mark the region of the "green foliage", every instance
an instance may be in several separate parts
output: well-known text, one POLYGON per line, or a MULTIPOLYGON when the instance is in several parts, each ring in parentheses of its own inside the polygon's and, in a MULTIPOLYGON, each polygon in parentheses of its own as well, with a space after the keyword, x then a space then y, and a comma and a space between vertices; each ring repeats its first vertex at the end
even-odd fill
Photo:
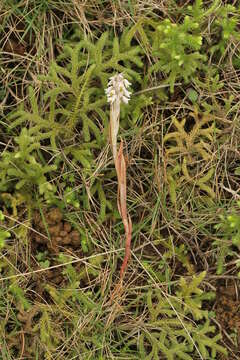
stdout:
POLYGON ((108 32, 105 32, 95 44, 86 38, 82 39, 72 47, 68 45, 65 46, 62 53, 57 62, 51 65, 49 74, 45 79, 54 83, 54 88, 48 91, 45 96, 46 99, 50 98, 52 105, 57 100, 64 98, 63 102, 64 106, 60 111, 65 127, 65 135, 70 137, 78 122, 82 124, 83 141, 89 142, 92 136, 99 146, 103 143, 101 132, 93 119, 99 119, 103 127, 107 128, 108 117, 102 107, 107 103, 104 92, 109 77, 114 71, 123 72, 130 77, 140 82, 139 74, 131 68, 130 64, 139 67, 143 66, 139 54, 141 50, 139 46, 132 46, 130 48, 122 50, 125 44, 120 46, 117 36, 110 42, 108 32), (125 64, 121 66, 120 62, 125 64))
POLYGON ((107 211, 108 209, 110 213, 111 213, 113 209, 111 202, 106 199, 106 196, 101 181, 98 181, 91 189, 91 194, 94 198, 99 199, 99 203, 100 207, 98 219, 100 223, 101 222, 107 219, 108 216, 107 211))
POLYGON ((63 48, 63 52, 56 61, 51 64, 49 74, 41 78, 51 84, 51 89, 46 91, 41 106, 38 106, 36 97, 34 94, 33 89, 29 88, 29 96, 31 104, 31 112, 21 109, 17 112, 13 112, 9 118, 12 122, 11 129, 26 122, 31 122, 31 132, 42 131, 42 138, 50 138, 53 149, 56 149, 56 138, 62 135, 66 138, 72 136, 74 130, 78 124, 81 126, 83 144, 81 149, 83 158, 85 147, 90 148, 100 146, 104 143, 102 128, 107 129, 108 117, 104 109, 106 102, 106 98, 104 92, 109 77, 114 71, 126 73, 124 74, 140 83, 141 79, 137 71, 131 68, 133 63, 136 68, 143 66, 140 55, 141 49, 139 46, 126 46, 126 33, 121 36, 120 45, 117 36, 109 42, 109 35, 106 31, 95 43, 86 38, 74 42, 72 46, 67 45, 63 48), (100 124, 101 130, 97 124, 100 124))
MULTIPOLYGON (((31 110, 24 109, 22 105, 18 109, 13 111, 8 117, 10 124, 9 129, 14 129, 20 126, 23 128, 29 124, 29 135, 35 137, 35 141, 39 142, 46 139, 50 139, 51 145, 53 150, 56 150, 56 137, 60 135, 64 130, 61 124, 54 122, 56 114, 55 104, 50 104, 50 108, 48 112, 44 107, 45 104, 38 104, 38 100, 34 91, 32 87, 29 87, 29 99, 31 110)), ((40 147, 40 145, 37 146, 40 147)))
MULTIPOLYGON (((225 260, 227 256, 234 256, 234 249, 240 249, 240 215, 235 211, 228 215, 220 215, 220 222, 214 226, 217 231, 217 235, 219 239, 214 242, 214 245, 218 248, 217 257, 217 274, 222 274, 225 268, 225 260)), ((240 201, 238 201, 237 204, 240 209, 240 201)), ((240 271, 238 275, 240 276, 240 271)))
POLYGON ((47 251, 43 251, 45 252, 38 252, 36 256, 36 258, 38 261, 41 268, 44 269, 48 268, 50 266, 50 262, 47 258, 47 251))
MULTIPOLYGON (((99 345, 102 341, 102 337, 104 336, 103 325, 97 321, 93 321, 99 313, 101 304, 96 301, 99 297, 99 293, 94 294, 90 291, 86 292, 82 290, 80 285, 82 281, 86 282, 90 279, 96 278, 99 274, 101 270, 101 264, 103 260, 102 256, 97 256, 90 258, 86 265, 82 267, 80 271, 75 268, 73 264, 69 263, 71 258, 61 252, 58 257, 58 262, 62 264, 66 264, 62 272, 67 281, 64 288, 58 288, 50 284, 45 284, 45 290, 51 297, 55 305, 56 309, 54 312, 61 316, 66 317, 65 329, 69 334, 77 332, 80 340, 78 344, 79 352, 87 354, 91 354, 91 351, 87 349, 89 344, 95 346, 97 341, 99 345), (79 314, 84 315, 91 315, 89 319, 92 324, 87 324, 80 330, 78 325, 79 323, 79 314), (69 314, 66 313, 66 306, 68 309, 69 314), (94 329, 91 327, 94 323, 94 329)), ((51 345, 50 349, 55 350, 59 344, 59 341, 53 341, 54 337, 59 338, 51 320, 52 316, 46 312, 44 318, 42 317, 39 324, 41 331, 41 337, 45 336, 43 341, 48 347, 51 345), (52 339, 51 344, 46 342, 52 339), (42 322, 44 321, 44 328, 42 322)))
POLYGON ((229 197, 221 184, 236 184, 240 173, 237 160, 239 131, 238 120, 237 77, 233 70, 239 67, 239 5, 223 5, 220 0, 162 1, 161 11, 151 2, 140 2, 93 1, 79 7, 72 1, 29 0, 27 4, 14 0, 3 1, 4 22, 0 27, 3 48, 0 67, 3 83, 0 87, 1 136, 0 181, 0 253, 0 272, 3 280, 0 292, 0 347, 4 358, 38 358, 131 359, 217 359, 225 350, 219 345, 220 336, 212 325, 207 303, 213 300, 214 294, 200 289, 205 273, 196 274, 204 264, 198 258, 203 257, 210 276, 217 260, 217 273, 222 274, 229 259, 235 259, 240 246, 240 218, 238 210, 225 212, 214 230, 216 201, 228 207, 229 197), (130 104, 121 106, 120 134, 129 153, 127 184, 133 224, 134 255, 121 294, 113 299, 112 294, 117 278, 117 246, 122 230, 116 202, 116 173, 108 153, 109 107, 104 91, 108 80, 116 72, 123 72, 132 84, 130 104), (35 205, 45 215, 45 206, 63 209, 64 219, 60 225, 64 229, 66 220, 81 234, 81 245, 64 243, 58 256, 32 235, 32 231, 48 232, 48 224, 42 215, 46 229, 38 228, 31 210, 35 205), (177 81, 183 84, 172 95, 162 85, 172 92, 177 81), (80 258, 99 252, 107 254, 86 259, 80 258), (197 109, 188 111, 191 102, 197 109), (156 283, 163 285, 161 292, 156 283))
POLYGON ((59 185, 60 191, 62 192, 62 196, 63 200, 61 201, 57 200, 53 200, 58 207, 63 209, 66 205, 70 205, 74 207, 75 209, 79 209, 80 205, 80 200, 78 196, 78 191, 75 189, 76 181, 74 173, 68 173, 68 172, 64 174, 63 173, 62 180, 59 185))
POLYGON ((31 305, 29 301, 28 300, 25 295, 25 291, 20 287, 19 288, 18 284, 15 282, 11 284, 9 288, 10 291, 13 295, 16 301, 20 308, 24 309, 22 310, 26 310, 30 309, 31 305))
POLYGON ((167 170, 167 179, 169 183, 169 188, 171 200, 173 204, 176 204, 177 194, 177 190, 185 181, 195 187, 196 186, 208 194, 211 198, 215 198, 215 194, 212 187, 209 183, 215 171, 213 167, 206 171, 206 165, 211 160, 212 154, 212 144, 216 134, 220 132, 220 130, 216 128, 214 117, 208 114, 200 115, 195 107, 195 111, 189 114, 189 118, 185 118, 180 121, 173 116, 172 123, 177 131, 168 132, 164 137, 163 141, 169 166, 167 170), (197 161, 202 166, 200 167, 195 166, 197 161), (187 131, 186 126, 191 129, 187 131))
MULTIPOLYGON (((107 140, 109 118, 109 114, 106 110, 106 97, 104 91, 108 80, 114 71, 122 72, 131 80, 142 81, 137 70, 144 65, 141 60, 141 46, 130 45, 127 30, 121 37, 120 42, 117 37, 113 38, 106 31, 95 43, 86 37, 73 40, 64 46, 62 54, 51 64, 48 76, 41 77, 46 84, 43 88, 44 95, 38 100, 33 90, 29 87, 29 99, 31 107, 30 111, 21 107, 9 115, 10 126, 11 130, 21 126, 28 126, 28 131, 25 127, 20 136, 20 146, 24 146, 16 156, 6 151, 4 164, 7 176, 3 173, 2 187, 9 182, 9 172, 19 180, 16 184, 16 190, 31 183, 39 185, 39 194, 47 193, 52 185, 47 183, 45 174, 55 169, 55 166, 43 166, 38 160, 38 156, 41 152, 40 146, 42 142, 50 142, 51 150, 56 153, 61 145, 61 150, 68 159, 81 168, 85 185, 87 178, 93 174, 96 168, 95 157, 107 140), (76 132, 79 137, 77 145, 65 145, 72 137, 76 132), (8 163, 13 159, 18 170, 7 170, 8 163), (65 146, 62 147, 63 140, 65 146)), ((100 222, 106 220, 106 209, 112 210, 112 205, 107 199, 101 182, 96 177, 91 177, 90 192, 87 194, 83 186, 78 200, 75 195, 72 187, 68 185, 62 190, 64 203, 79 208, 81 198, 84 209, 90 209, 89 195, 94 195, 95 199, 99 201, 99 214, 98 218, 100 222)), ((133 122, 136 122, 141 113, 141 108, 150 101, 146 98, 143 102, 140 98, 133 114, 133 122)), ((58 169, 64 159, 58 155, 55 160, 55 165, 58 169)), ((58 202, 53 196, 46 196, 50 205, 58 202)))
POLYGON ((6 218, 5 217, 2 211, 0 209, 0 221, 2 221, 6 218))
MULTIPOLYGON (((45 287, 46 291, 51 295, 55 302, 59 306, 65 306, 68 301, 71 305, 72 302, 78 302, 82 303, 83 299, 86 300, 83 292, 79 290, 80 282, 84 280, 97 277, 99 275, 101 263, 103 262, 102 256, 97 256, 89 259, 88 265, 81 267, 83 268, 79 271, 76 270, 73 264, 69 263, 71 258, 65 254, 61 253, 58 257, 58 262, 62 264, 67 264, 64 268, 63 273, 66 277, 68 281, 68 285, 64 288, 58 289, 48 283, 45 287)), ((87 307, 86 311, 90 309, 87 307)))
POLYGON ((157 71, 161 71, 168 75, 168 79, 167 80, 170 85, 171 92, 173 92, 175 80, 184 78, 185 83, 189 81, 196 71, 202 67, 202 63, 206 61, 205 55, 200 54, 199 50, 201 49, 202 43, 202 37, 199 30, 199 23, 195 21, 191 17, 185 16, 183 23, 179 24, 173 23, 168 19, 166 19, 159 25, 158 25, 153 34, 153 40, 152 47, 153 55, 157 59, 155 64, 150 67, 150 72, 157 71))
MULTIPOLYGON (((220 80, 220 77, 217 68, 210 66, 206 66, 204 69, 205 74, 205 78, 202 80, 195 78, 194 81, 197 86, 209 92, 210 96, 212 96, 214 102, 214 96, 211 95, 215 93, 216 93, 222 89, 224 85, 224 82, 220 80)), ((209 108, 209 111, 214 110, 214 106, 213 108, 209 103, 210 102, 203 102, 203 106, 208 110, 209 108)))
MULTIPOLYGON (((153 103, 152 98, 152 96, 141 94, 140 95, 134 96, 132 97, 130 102, 127 107, 123 107, 121 111, 121 115, 122 119, 121 118, 121 123, 124 127, 124 121, 127 116, 128 118, 130 123, 130 127, 136 127, 136 123, 142 119, 144 115, 144 110, 145 108, 153 103)), ((138 128, 136 128, 137 132, 138 128)))
POLYGON ((149 322, 141 332, 139 340, 139 347, 141 359, 156 360, 163 356, 169 360, 180 359, 187 360, 191 360, 192 356, 201 354, 202 358, 207 359, 215 359, 217 353, 226 353, 225 349, 217 343, 221 337, 219 334, 215 335, 215 327, 210 324, 208 311, 202 309, 202 304, 205 299, 209 300, 214 297, 214 293, 204 291, 198 288, 207 273, 203 272, 198 276, 193 276, 193 278, 189 283, 182 277, 175 296, 168 297, 158 290, 149 290, 147 297, 147 304, 150 316, 149 322), (190 320, 192 316, 194 321, 190 320), (199 320, 202 320, 200 324, 199 320))
POLYGON ((3 249, 5 245, 5 241, 11 236, 10 232, 2 229, 0 229, 0 250, 2 250, 3 249))
POLYGON ((188 274, 193 275, 195 271, 194 272, 194 267, 189 258, 188 251, 185 245, 183 244, 178 245, 173 243, 173 238, 169 237, 168 239, 159 239, 152 242, 155 246, 163 246, 164 250, 161 253, 161 260, 156 263, 156 265, 152 264, 152 260, 148 261, 147 260, 143 261, 144 268, 147 270, 156 281, 161 282, 165 281, 169 282, 169 290, 170 288, 170 282, 174 274, 174 270, 172 266, 172 262, 177 263, 179 262, 187 271, 188 274))
POLYGON ((187 12, 194 20, 198 22, 203 20, 214 12, 215 12, 218 6, 220 1, 218 0, 214 0, 212 4, 208 4, 210 5, 208 9, 204 7, 205 5, 203 0, 195 0, 193 4, 194 5, 188 5, 187 8, 187 12))
MULTIPOLYGON (((11 235, 11 233, 10 232, 5 230, 6 229, 0 229, 0 251, 4 248, 6 239, 8 239, 11 235)), ((1 222, 5 219, 4 215, 2 211, 0 211, 0 222, 1 222)))
POLYGON ((189 99, 193 104, 197 102, 198 98, 198 94, 195 90, 191 88, 188 93, 188 97, 189 99))
POLYGON ((228 4, 227 5, 219 7, 217 12, 217 16, 215 21, 213 25, 216 31, 220 32, 221 36, 220 40, 216 44, 211 47, 211 53, 220 52, 221 56, 225 53, 230 44, 239 42, 240 36, 238 26, 240 18, 239 13, 239 9, 232 5, 228 4))
POLYGON ((47 165, 42 162, 38 154, 38 150, 40 149, 40 144, 32 134, 30 130, 23 128, 21 131, 20 135, 15 137, 15 141, 16 145, 13 151, 9 151, 7 150, 2 153, 0 167, 0 191, 8 191, 14 189, 27 193, 32 192, 37 189, 40 195, 48 196, 50 192, 54 191, 53 186, 48 182, 47 177, 48 174, 56 169, 56 165, 47 165))
POLYGON ((166 250, 162 256, 164 261, 165 262, 170 259, 174 259, 175 256, 179 262, 183 265, 182 266, 186 268, 189 274, 192 275, 194 272, 194 268, 190 260, 188 255, 188 251, 185 245, 186 244, 181 244, 178 246, 173 242, 173 238, 171 237, 167 240, 163 240, 162 244, 166 249, 166 250))
POLYGON ((46 309, 45 308, 42 312, 41 319, 40 317, 39 325, 35 326, 34 331, 39 330, 40 334, 40 338, 42 342, 42 344, 46 346, 48 350, 49 351, 53 351, 60 342, 60 337, 57 331, 56 332, 56 327, 54 323, 54 317, 53 319, 54 312, 46 309))

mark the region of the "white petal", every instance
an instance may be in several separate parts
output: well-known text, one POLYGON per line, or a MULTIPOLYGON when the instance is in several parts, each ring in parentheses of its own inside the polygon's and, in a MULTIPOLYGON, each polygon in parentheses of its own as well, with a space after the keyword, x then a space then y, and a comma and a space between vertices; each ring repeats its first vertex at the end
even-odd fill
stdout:
POLYGON ((126 79, 123 80, 125 86, 128 87, 132 84, 126 79))
POLYGON ((125 88, 123 94, 125 95, 123 96, 130 97, 131 94, 132 93, 127 90, 125 88))
POLYGON ((122 100, 125 104, 129 104, 128 103, 130 99, 124 96, 123 95, 122 100))
POLYGON ((111 87, 107 87, 109 88, 105 89, 105 93, 108 94, 114 93, 115 95, 115 90, 111 87))

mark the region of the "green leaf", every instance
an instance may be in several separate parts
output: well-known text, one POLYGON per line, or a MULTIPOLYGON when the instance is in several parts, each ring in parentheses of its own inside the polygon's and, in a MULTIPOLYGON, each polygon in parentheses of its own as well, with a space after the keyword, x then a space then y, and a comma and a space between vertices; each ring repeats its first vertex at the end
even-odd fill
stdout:
POLYGON ((196 103, 198 99, 198 94, 195 90, 191 88, 188 93, 188 97, 189 99, 192 103, 196 103))
POLYGON ((235 175, 240 175, 240 167, 237 167, 234 172, 235 175))
POLYGON ((0 209, 0 221, 2 221, 6 218, 5 217, 2 211, 0 209))

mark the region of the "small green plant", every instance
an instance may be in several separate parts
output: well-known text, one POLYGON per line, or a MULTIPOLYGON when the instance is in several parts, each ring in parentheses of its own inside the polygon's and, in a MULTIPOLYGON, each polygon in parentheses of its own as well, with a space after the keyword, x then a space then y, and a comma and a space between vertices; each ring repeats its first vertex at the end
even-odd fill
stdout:
MULTIPOLYGON (((209 92, 209 94, 213 94, 219 91, 223 88, 224 84, 224 83, 220 78, 219 74, 218 69, 213 67, 205 66, 204 69, 205 75, 205 79, 200 80, 200 79, 195 78, 194 81, 197 86, 209 92)), ((210 108, 212 110, 215 108, 211 107, 210 107, 210 103, 204 102, 203 104, 204 108, 206 103, 210 108)), ((213 100, 215 100, 214 96, 213 98, 212 96, 213 100)))
POLYGON ((43 251, 45 252, 38 252, 36 256, 36 258, 38 261, 41 268, 44 269, 48 268, 50 266, 50 262, 47 258, 48 253, 46 252, 48 251, 43 251))
MULTIPOLYGON (((10 232, 5 230, 6 229, 0 229, 0 251, 4 248, 5 244, 5 242, 11 235, 11 233, 10 232)), ((0 222, 4 221, 5 217, 2 211, 0 211, 0 222)))
POLYGON ((221 37, 217 44, 213 45, 210 50, 211 53, 220 52, 221 56, 225 53, 227 48, 229 48, 229 45, 239 42, 240 36, 238 28, 239 18, 239 9, 232 5, 228 4, 219 8, 218 8, 215 22, 213 24, 215 31, 220 31, 221 37))
POLYGON ((172 236, 168 239, 163 241, 162 244, 166 249, 166 250, 163 255, 163 262, 167 262, 168 259, 173 259, 175 256, 177 259, 188 272, 191 275, 195 274, 194 273, 194 267, 190 260, 188 255, 188 251, 185 244, 181 244, 178 246, 174 244, 172 236))
POLYGON ((201 115, 195 107, 195 111, 189 114, 188 123, 186 117, 180 121, 173 116, 172 123, 177 131, 171 131, 165 135, 163 140, 165 148, 168 165, 167 174, 167 179, 169 183, 169 191, 172 203, 176 205, 177 194, 177 190, 184 181, 191 185, 196 186, 208 194, 211 198, 215 198, 215 194, 210 183, 212 177, 215 171, 213 166, 208 170, 206 172, 206 166, 211 159, 213 142, 214 138, 220 131, 216 126, 213 116, 206 114, 201 115), (186 126, 190 128, 190 130, 186 130, 186 126), (199 166, 196 166, 196 162, 198 162, 199 166))
POLYGON ((0 191, 11 191, 14 189, 24 193, 28 193, 37 189, 40 195, 48 197, 49 193, 53 192, 54 188, 52 184, 48 182, 47 175, 56 169, 56 165, 47 165, 42 162, 38 152, 41 145, 27 128, 22 128, 20 135, 15 137, 15 141, 16 145, 13 151, 5 151, 1 154, 0 171, 1 169, 0 178, 0 191))
POLYGON ((186 269, 188 274, 193 275, 195 271, 194 272, 194 267, 190 260, 188 253, 187 247, 183 244, 178 245, 174 243, 173 239, 171 236, 167 239, 158 239, 152 242, 156 246, 163 246, 164 251, 162 251, 161 260, 156 263, 154 267, 151 260, 150 261, 144 260, 143 264, 145 268, 151 275, 156 281, 162 282, 168 280, 170 285, 171 278, 174 274, 174 270, 172 266, 172 260, 175 264, 178 262, 186 269))
MULTIPOLYGON (((97 255, 91 258, 90 258, 87 264, 87 265, 82 267, 81 271, 77 271, 75 268, 71 263, 66 265, 63 271, 63 273, 67 278, 72 289, 78 289, 81 280, 93 277, 93 278, 98 276, 101 269, 101 264, 103 261, 103 257, 99 255, 97 255)), ((71 258, 63 253, 60 253, 57 260, 61 264, 68 263, 71 258)), ((65 293, 63 289, 61 293, 65 293)), ((70 291, 65 291, 68 292, 70 291)))
POLYGON ((147 304, 150 316, 148 323, 142 331, 139 340, 140 359, 154 360, 164 357, 169 360, 179 359, 186 360, 191 360, 193 357, 201 355, 202 359, 216 359, 217 352, 226 354, 226 350, 218 343, 221 337, 220 334, 216 334, 216 330, 214 326, 210 324, 209 314, 207 310, 202 309, 203 300, 210 300, 214 298, 214 293, 210 292, 205 292, 198 287, 207 273, 203 272, 198 276, 193 276, 193 278, 189 283, 182 277, 177 291, 176 296, 166 297, 158 290, 150 290, 147 295, 147 304), (194 320, 193 322, 190 317, 194 320))
MULTIPOLYGON (((218 250, 217 253, 217 274, 222 274, 225 268, 225 260, 227 256, 234 256, 235 249, 240 250, 240 214, 235 211, 228 215, 220 215, 220 222, 214 226, 217 231, 217 235, 218 239, 214 243, 218 250)), ((237 205, 240 209, 240 201, 238 201, 237 205)), ((239 261, 236 266, 239 267, 239 261)), ((240 277, 240 271, 238 275, 240 277)))
POLYGON ((78 193, 76 189, 74 188, 75 186, 76 180, 74 174, 75 173, 70 173, 66 172, 68 173, 62 175, 62 179, 59 185, 61 189, 63 200, 63 205, 59 204, 59 207, 64 207, 68 205, 70 205, 77 209, 80 207, 80 201, 78 197, 78 193))
POLYGON ((204 1, 205 0, 195 0, 193 4, 194 5, 188 5, 186 10, 187 14, 191 16, 194 20, 198 22, 202 21, 214 12, 215 12, 218 7, 220 1, 218 0, 214 0, 207 9, 205 6, 204 1))
POLYGON ((28 310, 31 308, 31 304, 27 298, 25 294, 25 292, 21 287, 20 288, 16 282, 14 282, 10 285, 9 290, 10 292, 13 296, 16 302, 20 308, 24 310, 28 310))
POLYGON ((150 73, 158 71, 161 71, 168 75, 167 81, 170 85, 171 92, 173 92, 175 80, 184 78, 185 83, 189 81, 197 70, 201 68, 203 63, 206 61, 206 56, 201 54, 200 51, 202 44, 202 37, 199 28, 199 23, 195 21, 189 16, 185 16, 183 23, 181 24, 172 23, 169 19, 165 19, 155 30, 152 36, 152 53, 157 59, 155 64, 150 67, 150 73))

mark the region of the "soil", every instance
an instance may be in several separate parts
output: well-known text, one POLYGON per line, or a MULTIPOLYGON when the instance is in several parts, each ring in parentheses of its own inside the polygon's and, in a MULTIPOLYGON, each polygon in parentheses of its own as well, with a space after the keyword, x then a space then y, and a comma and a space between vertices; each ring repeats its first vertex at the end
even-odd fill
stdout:
POLYGON ((228 348, 232 350, 231 354, 229 350, 229 353, 227 357, 221 357, 221 360, 233 360, 240 359, 240 300, 238 292, 240 288, 239 282, 238 285, 234 284, 229 284, 225 287, 226 286, 219 286, 217 290, 215 309, 216 315, 216 319, 220 325, 222 329, 223 340, 228 346, 228 348), (232 341, 229 339, 232 338, 232 341))
MULTIPOLYGON (((82 257, 80 233, 78 231, 73 229, 71 224, 63 219, 63 215, 59 209, 54 208, 49 211, 44 213, 42 217, 39 213, 34 213, 33 226, 34 230, 31 235, 31 245, 32 263, 31 265, 34 270, 38 270, 40 265, 36 258, 39 253, 46 254, 43 261, 47 260, 49 262, 48 267, 42 272, 34 274, 32 288, 37 295, 38 301, 47 300, 48 296, 44 289, 44 284, 48 283, 54 286, 59 286, 64 287, 64 282, 67 279, 63 276, 61 267, 54 268, 54 266, 59 264, 57 259, 60 252, 69 255, 74 254, 82 257)), ((77 264, 73 267, 77 268, 81 264, 77 264)))
POLYGON ((34 216, 34 229, 39 233, 33 232, 32 237, 33 246, 36 251, 36 248, 45 248, 51 253, 57 254, 65 248, 68 248, 68 250, 72 250, 75 248, 80 248, 80 236, 78 231, 72 229, 72 227, 70 223, 66 221, 63 221, 63 216, 60 210, 55 208, 44 214, 44 220, 38 212, 34 216))

